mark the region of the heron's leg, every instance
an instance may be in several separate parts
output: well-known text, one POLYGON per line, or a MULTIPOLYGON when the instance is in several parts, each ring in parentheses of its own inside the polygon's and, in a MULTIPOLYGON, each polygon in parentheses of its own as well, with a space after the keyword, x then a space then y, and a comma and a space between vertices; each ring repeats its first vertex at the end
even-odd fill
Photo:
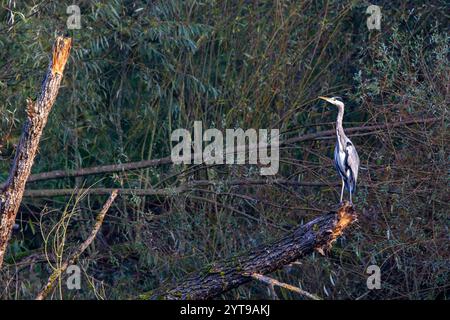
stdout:
POLYGON ((342 186, 341 191, 340 202, 341 204, 343 200, 344 186, 344 181, 342 178, 342 186))
POLYGON ((351 189, 349 193, 350 195, 350 204, 352 204, 353 206, 352 199, 352 193, 351 189))

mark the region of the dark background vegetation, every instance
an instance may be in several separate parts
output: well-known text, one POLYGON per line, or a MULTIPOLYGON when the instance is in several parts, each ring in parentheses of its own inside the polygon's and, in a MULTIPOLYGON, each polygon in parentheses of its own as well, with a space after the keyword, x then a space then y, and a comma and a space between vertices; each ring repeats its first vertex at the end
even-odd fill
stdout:
MULTIPOLYGON (((448 299, 450 282, 448 148, 449 59, 449 7, 447 1, 364 1, 254 0, 74 1, 82 10, 82 30, 66 30, 66 8, 72 1, 26 1, 0 0, 0 182, 5 181, 25 117, 26 98, 35 98, 44 74, 55 34, 68 32, 75 40, 57 102, 51 113, 33 169, 33 173, 160 158, 170 155, 170 133, 177 128, 192 128, 194 120, 202 120, 206 128, 279 128, 283 139, 334 128, 336 110, 315 99, 320 95, 340 95, 346 103, 345 127, 402 122, 409 119, 439 118, 437 122, 399 127, 351 135, 361 158, 359 189, 354 200, 360 219, 336 244, 326 258, 315 254, 270 276, 328 299, 448 299), (365 269, 373 263, 381 267, 382 290, 367 290, 365 269), (366 9, 371 3, 382 7, 381 31, 368 31, 366 9)), ((83 269, 82 290, 68 291, 63 284, 52 298, 106 299, 129 298, 159 286, 163 281, 173 282, 213 261, 224 259, 283 235, 289 229, 337 206, 339 193, 338 178, 332 165, 333 137, 283 146, 277 178, 322 183, 318 186, 296 187, 269 183, 252 187, 230 186, 220 182, 233 179, 260 178, 257 166, 163 165, 141 170, 30 183, 27 189, 56 189, 86 187, 171 188, 199 179, 217 181, 215 185, 170 196, 122 196, 115 202, 96 240, 78 263, 83 269)), ((24 198, 6 261, 0 276, 1 299, 33 299, 52 271, 87 235, 106 196, 75 194, 71 197, 24 198)), ((276 296, 263 283, 253 282, 225 294, 222 298, 257 299, 303 299, 295 293, 277 289, 276 296)))

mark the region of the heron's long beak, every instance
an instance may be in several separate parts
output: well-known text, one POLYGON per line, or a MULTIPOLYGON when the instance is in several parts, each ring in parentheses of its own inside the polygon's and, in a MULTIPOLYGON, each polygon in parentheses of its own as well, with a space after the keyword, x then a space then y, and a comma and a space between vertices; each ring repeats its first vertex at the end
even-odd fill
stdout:
POLYGON ((332 103, 330 99, 326 97, 320 96, 318 98, 326 101, 330 103, 332 103))

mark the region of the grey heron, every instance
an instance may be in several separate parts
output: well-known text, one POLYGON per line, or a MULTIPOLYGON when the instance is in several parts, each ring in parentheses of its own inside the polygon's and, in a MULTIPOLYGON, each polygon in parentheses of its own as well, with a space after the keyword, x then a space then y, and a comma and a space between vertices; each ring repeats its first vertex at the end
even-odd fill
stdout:
POLYGON ((340 201, 342 203, 343 199, 344 187, 349 191, 350 199, 350 203, 352 203, 352 196, 355 191, 357 181, 359 165, 360 162, 358 154, 354 145, 349 138, 345 135, 342 123, 344 112, 344 104, 340 97, 333 97, 329 98, 320 96, 318 97, 338 107, 338 114, 336 124, 336 131, 337 139, 334 152, 334 164, 341 178, 342 182, 340 201))

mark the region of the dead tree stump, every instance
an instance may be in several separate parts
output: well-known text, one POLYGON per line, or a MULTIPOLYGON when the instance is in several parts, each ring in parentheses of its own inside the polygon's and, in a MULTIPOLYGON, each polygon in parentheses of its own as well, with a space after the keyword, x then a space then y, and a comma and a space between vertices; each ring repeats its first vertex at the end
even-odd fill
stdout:
POLYGON ((70 38, 58 37, 55 42, 47 73, 43 82, 40 95, 35 103, 29 100, 26 111, 27 117, 8 178, 0 193, 0 269, 3 262, 11 232, 23 195, 26 183, 30 174, 41 136, 44 128, 47 122, 48 116, 55 101, 58 93, 63 74, 64 68, 68 59, 72 41, 70 38))

